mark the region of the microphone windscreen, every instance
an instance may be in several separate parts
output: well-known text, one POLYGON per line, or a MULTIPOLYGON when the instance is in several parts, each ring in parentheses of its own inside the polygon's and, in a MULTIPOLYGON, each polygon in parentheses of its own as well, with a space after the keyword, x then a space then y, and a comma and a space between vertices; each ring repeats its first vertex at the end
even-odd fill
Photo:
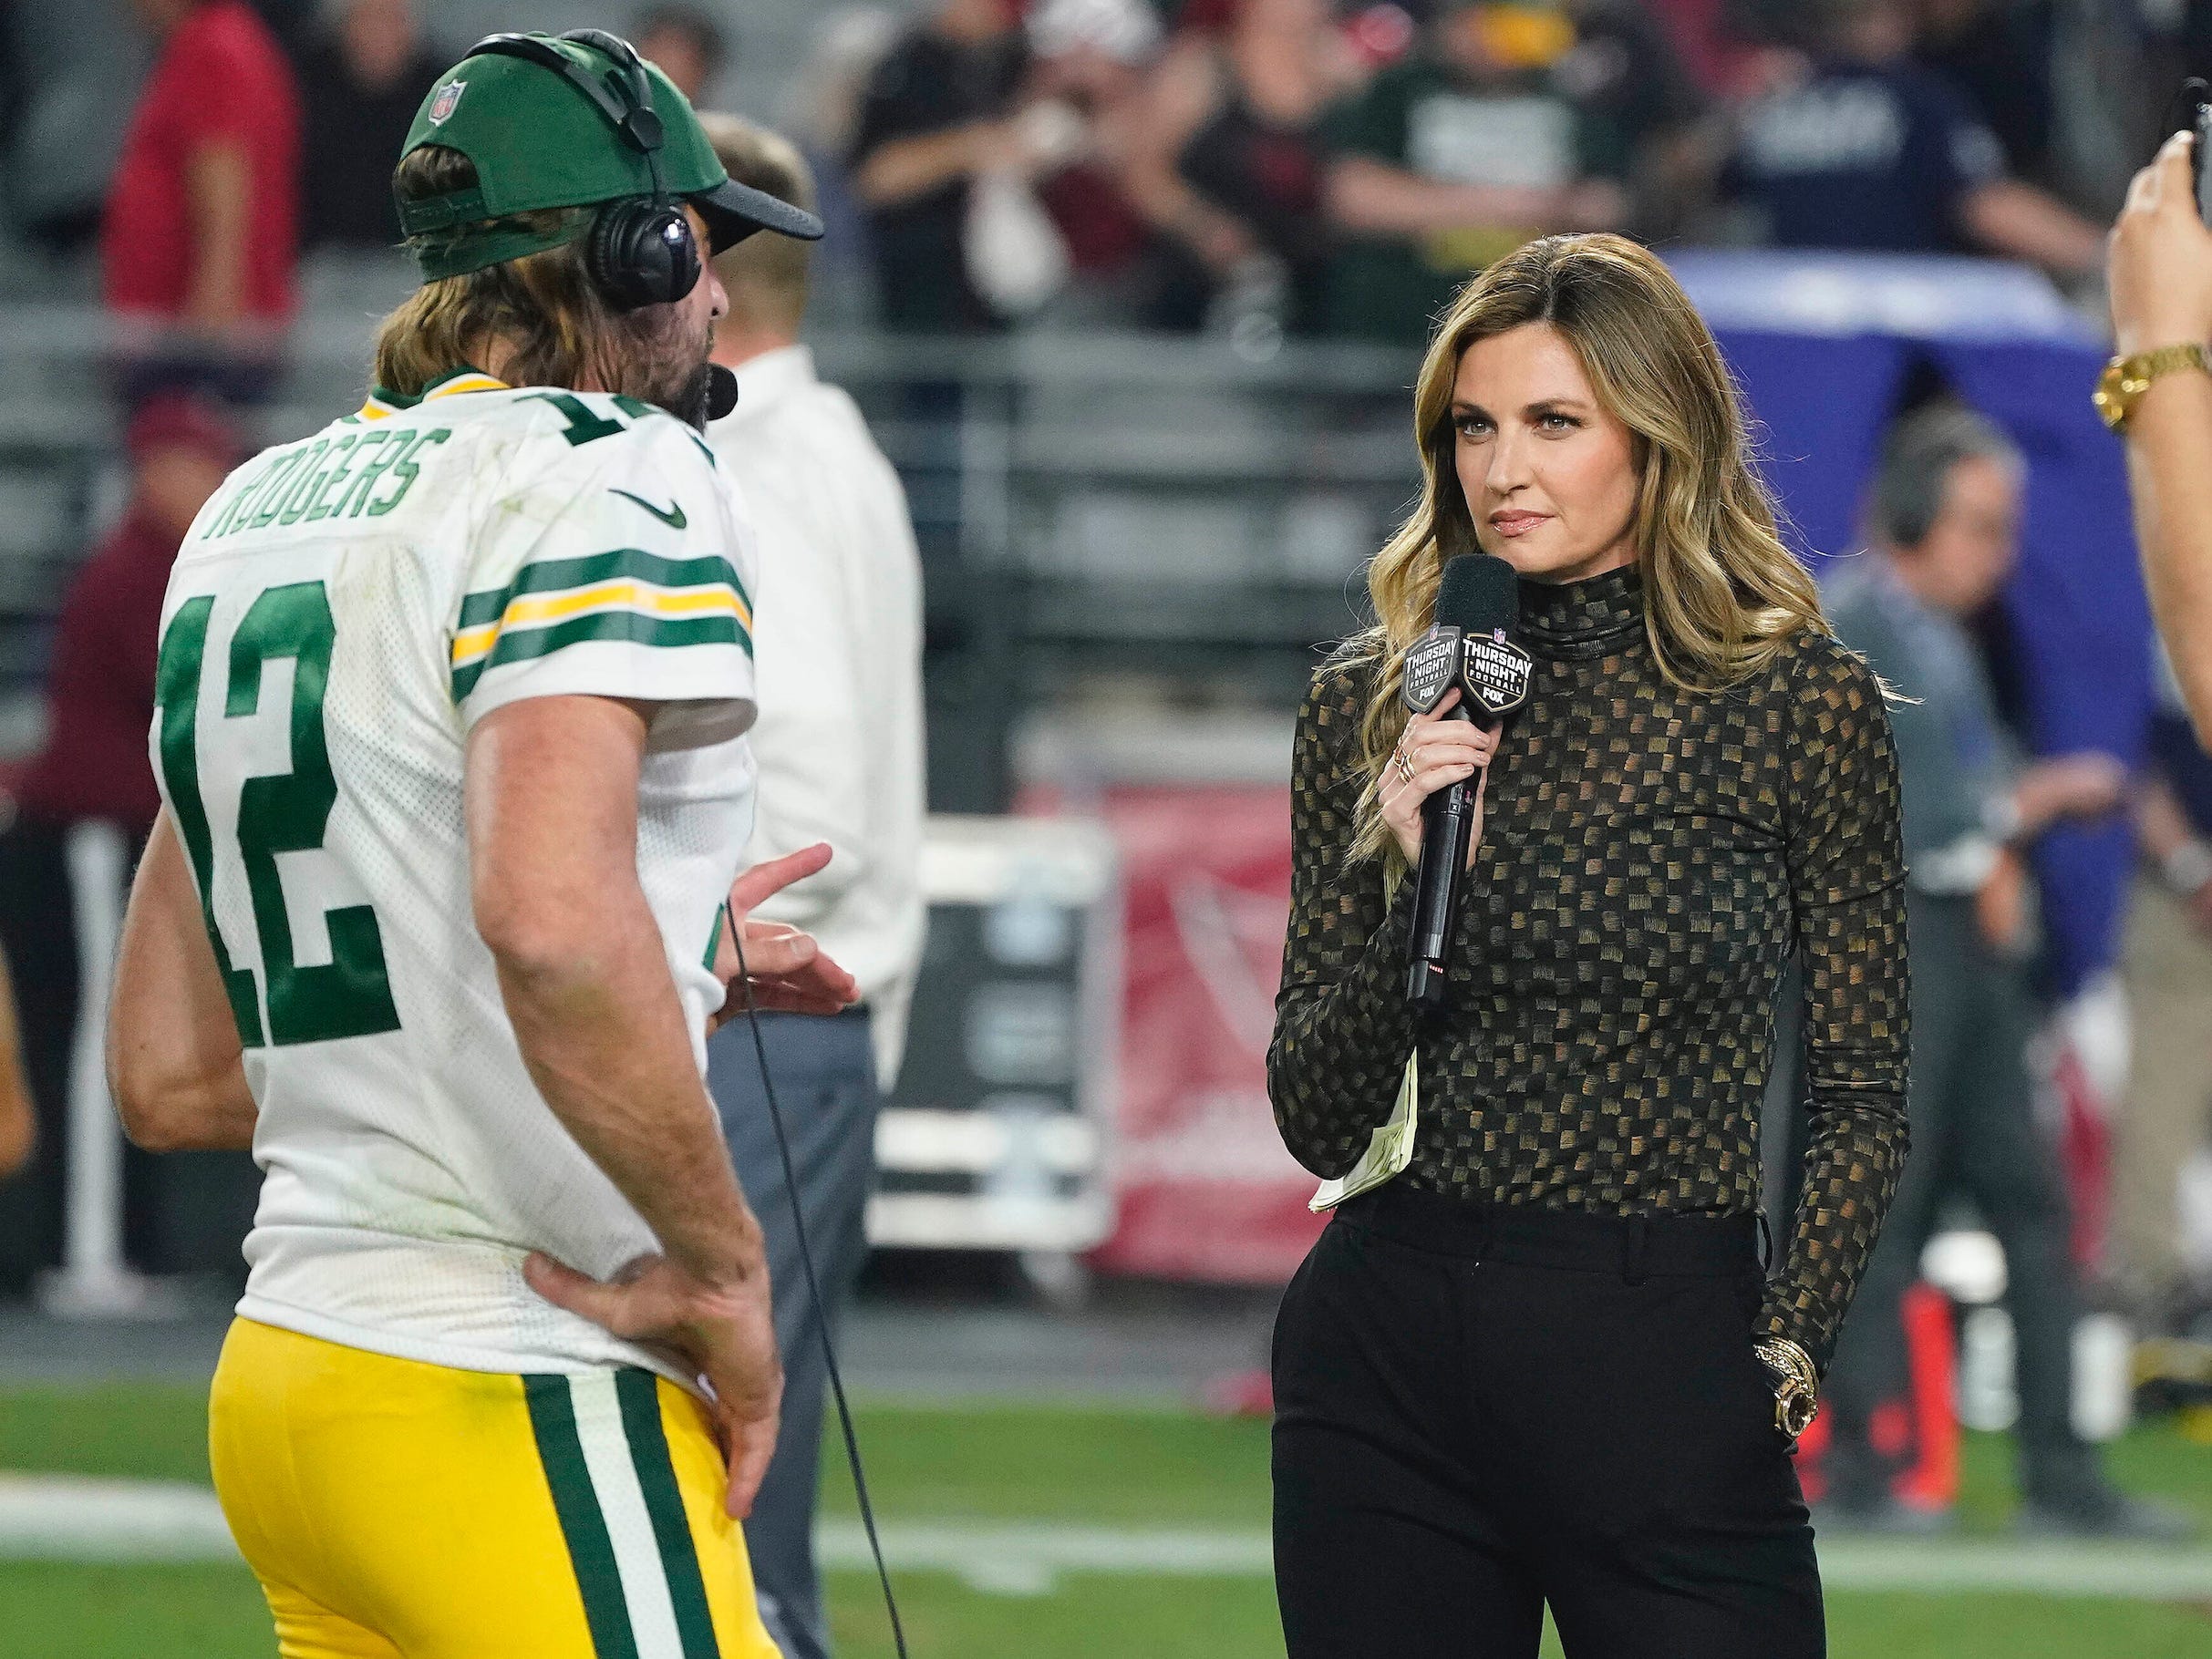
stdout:
POLYGON ((735 410, 739 400, 739 385, 734 373, 721 364, 709 364, 708 368, 708 391, 707 404, 707 414, 709 420, 720 419, 735 410))
POLYGON ((1434 615, 1436 624, 1459 628, 1464 634, 1488 634, 1498 629, 1514 632, 1519 619, 1518 579, 1512 564, 1495 555, 1477 551, 1448 559, 1442 569, 1434 615))

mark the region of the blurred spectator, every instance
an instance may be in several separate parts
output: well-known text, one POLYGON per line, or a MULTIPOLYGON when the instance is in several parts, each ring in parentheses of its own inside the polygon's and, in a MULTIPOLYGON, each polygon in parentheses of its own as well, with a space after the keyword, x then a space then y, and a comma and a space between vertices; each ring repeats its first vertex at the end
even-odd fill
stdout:
POLYGON ((1914 57, 1959 92, 1996 136, 2011 174, 2043 184, 2052 183, 2054 14, 2050 0, 1921 0, 1921 26, 1914 57))
POLYGON ((131 492, 124 520, 78 572, 62 607, 48 681, 49 724, 45 744, 19 778, 15 790, 19 819, 60 823, 88 818, 109 819, 142 834, 150 828, 160 803, 147 753, 147 736, 154 703, 154 670, 160 615, 174 553, 193 517, 243 453, 238 433, 208 406, 171 395, 149 402, 133 417, 125 438, 132 468, 131 492))
POLYGON ((1626 193, 1603 170, 1622 149, 1552 73, 1576 45, 1574 24, 1556 7, 1445 0, 1411 54, 1380 72, 1366 90, 1329 118, 1325 200, 1329 217, 1347 240, 1329 277, 1327 315, 1330 333, 1411 345, 1424 340, 1432 315, 1471 273, 1537 235, 1557 231, 1608 228, 1626 218, 1626 193))
POLYGON ((120 327, 127 393, 134 401, 168 384, 199 384, 244 399, 263 395, 265 368, 294 308, 300 148, 298 103, 292 71, 272 35, 245 0, 133 0, 137 12, 160 42, 157 60, 129 122, 123 154, 108 199, 101 241, 105 297, 120 327))
MULTIPOLYGON (((797 338, 809 302, 810 244, 758 235, 717 258, 729 308, 716 328, 714 356, 738 376, 736 410, 708 428, 708 440, 746 496, 757 538, 764 624, 756 636, 759 716, 750 735, 762 786, 748 860, 758 863, 826 840, 835 851, 828 868, 770 899, 756 914, 805 929, 858 979, 863 1003, 833 1017, 764 1013, 759 1036, 782 1094, 798 1191, 824 1309, 834 1334, 866 1256, 865 1211, 874 1183, 874 1131, 881 1095, 896 1077, 926 918, 919 871, 925 799, 920 562, 902 487, 850 397, 818 379, 811 353, 797 338)), ((711 1039, 708 1077, 741 1183, 753 1195, 765 1242, 784 1377, 778 1448, 744 1528, 763 1621, 784 1659, 826 1659, 828 1640, 812 1546, 827 1374, 783 1187, 786 1179, 749 1029, 738 1024, 711 1039)), ((731 178, 783 200, 809 206, 813 191, 799 153, 780 137, 732 118, 706 115, 708 131, 731 178)))
POLYGON ((1216 296, 1272 281, 1282 288, 1283 323, 1295 333, 1318 327, 1330 250, 1322 211, 1322 160, 1314 132, 1323 110, 1357 84, 1359 65, 1332 23, 1328 0, 1235 0, 1224 21, 1182 29, 1155 70, 1127 174, 1131 199, 1168 241, 1169 285, 1154 320, 1170 327, 1196 328, 1216 296))
POLYGON ((2124 960, 2132 1041, 2125 1105, 2116 1126, 2114 1173, 2114 1278, 2125 1301, 2146 1329, 2178 1331, 2212 1293, 2212 1285, 2191 1285, 2185 1269, 2177 1210, 2179 1172, 2212 1136, 2212 760, 2198 745, 2170 664, 2160 652, 2158 706, 2151 725, 2151 763, 2137 795, 2137 824, 2144 861, 2129 903, 2124 960))
POLYGON ((391 171, 422 99, 447 66, 419 36, 411 0, 342 0, 304 55, 301 70, 305 125, 302 241, 309 247, 396 248, 401 238, 391 191, 391 171))
POLYGON ((1986 675, 1962 624, 1999 594, 2015 559, 2025 467, 2015 447, 1983 418, 1943 405, 1912 415, 1890 435, 1873 489, 1873 550, 1846 563, 1825 597, 1836 634, 1907 698, 1890 709, 1902 789, 1912 953, 1911 1153, 1824 1386, 1834 1523, 1919 1531, 1948 1524, 1948 1513, 1913 1508, 1896 1497, 1870 1430, 1875 1407, 1904 1392, 1907 1367, 1900 1305, 1947 1199, 1963 1190, 2003 1248, 2015 1341, 2023 1526, 2052 1534, 2174 1536, 2178 1518, 2114 1489, 2072 1425, 2073 1332, 2080 1313, 2068 1247, 2070 1218, 2052 1158, 2035 1124, 2025 1053, 2034 1017, 2026 969, 2028 890, 2020 849, 2060 819, 2107 813, 2120 799, 2124 772, 2111 756, 2081 753, 2020 767, 2008 753, 1986 675))
POLYGON ((1575 26, 1576 43, 1553 69, 1554 81, 1575 101, 1593 136, 1589 164, 1596 172, 1622 179, 1630 189, 1630 228, 1647 238, 1675 232, 1710 192, 1711 180, 1725 149, 1725 129, 1712 117, 1712 106, 1688 69, 1682 56, 1641 0, 1563 0, 1562 9, 1575 26))
POLYGON ((810 314, 830 327, 862 324, 874 316, 873 260, 866 214, 855 193, 849 168, 870 78, 902 33, 901 18, 883 6, 860 5, 832 11, 811 33, 806 58, 786 84, 782 101, 783 127, 797 144, 817 183, 817 213, 828 230, 812 252, 810 314))
POLYGON ((1730 172, 1731 191, 1752 210, 1762 238, 1777 246, 1924 252, 1979 251, 2027 261, 2065 276, 2089 276, 2101 268, 2104 242, 2098 229, 2042 191, 2009 176, 2002 145, 1961 94, 1910 57, 1917 36, 1911 0, 1823 0, 1814 37, 1818 49, 1804 79, 1772 93, 1747 110, 1730 172))
POLYGON ((879 64, 864 100, 852 162, 855 192, 870 211, 884 318, 894 329, 973 332, 1036 312, 1075 281, 1080 284, 1072 316, 1084 321, 1132 321, 1143 305, 1150 230, 1129 203, 1121 183, 1142 115, 1143 72, 1159 40, 1159 23, 1143 0, 1038 0, 1021 27, 1018 0, 943 0, 927 22, 907 35, 879 64))
MULTIPOLYGON (((864 106, 873 75, 904 36, 898 15, 880 5, 856 5, 835 10, 811 34, 807 58, 790 82, 785 125, 811 166, 820 156, 835 157, 841 165, 851 155, 859 134, 864 106)), ((825 245, 817 245, 816 255, 828 251, 825 245)))
POLYGON ((124 125, 117 117, 129 103, 129 89, 142 85, 154 52, 145 32, 129 26, 129 7, 119 0, 103 0, 89 18, 84 6, 0 5, 0 57, 16 90, 5 130, 5 209, 10 229, 51 252, 74 255, 97 249, 105 201, 123 147, 124 125))
POLYGON ((1146 0, 1034 0, 1025 24, 1032 67, 1021 95, 1023 127, 1055 130, 1061 136, 1039 155, 1034 191, 1065 248, 1069 279, 1075 291, 1065 320, 1093 325, 1132 323, 1149 308, 1160 281, 1151 227, 1132 204, 1124 183, 1148 114, 1143 91, 1161 41, 1160 23, 1146 0))
POLYGON ((632 26, 631 41, 641 57, 657 66, 693 105, 702 105, 721 73, 728 57, 728 44, 721 29, 708 15, 693 5, 673 4, 652 5, 639 15, 632 26))
POLYGON ((159 623, 171 562, 193 517, 240 457, 238 435, 209 407, 170 395, 145 403, 128 429, 133 486, 125 520, 82 567, 64 601, 47 677, 48 727, 44 746, 15 782, 13 820, 0 836, 0 951, 16 963, 38 964, 16 985, 25 1064, 36 1106, 40 1138, 57 1156, 42 1159, 15 1189, 0 1185, 0 1290, 22 1290, 38 1269, 59 1261, 63 1199, 57 1151, 64 1146, 71 1048, 78 1015, 78 935, 65 845, 71 827, 86 820, 111 821, 135 848, 150 831, 160 804, 147 751, 155 700, 159 623))
POLYGON ((991 169, 1027 177, 1040 160, 1009 117, 1027 61, 1013 0, 941 0, 928 19, 909 32, 880 62, 864 96, 851 162, 856 193, 866 208, 876 256, 883 320, 893 329, 917 332, 972 332, 992 328, 998 321, 968 268, 967 231, 976 179, 991 169))
POLYGON ((1704 91, 1717 95, 1731 95, 1740 89, 1751 49, 1737 24, 1742 0, 1648 0, 1645 8, 1664 31, 1672 48, 1704 91))

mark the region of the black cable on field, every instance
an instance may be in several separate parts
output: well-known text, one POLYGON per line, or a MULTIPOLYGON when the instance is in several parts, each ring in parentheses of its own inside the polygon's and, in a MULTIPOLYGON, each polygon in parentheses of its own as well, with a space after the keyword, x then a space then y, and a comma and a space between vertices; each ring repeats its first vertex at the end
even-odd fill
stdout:
POLYGON ((898 1659, 909 1659, 903 1625, 882 1549, 853 1422, 830 1331, 827 1314, 803 1221, 793 1159, 785 1126, 775 1094, 738 926, 733 917, 729 929, 739 967, 738 979, 780 1154, 797 1244, 820 1337, 861 1514, 883 1592, 898 1659))

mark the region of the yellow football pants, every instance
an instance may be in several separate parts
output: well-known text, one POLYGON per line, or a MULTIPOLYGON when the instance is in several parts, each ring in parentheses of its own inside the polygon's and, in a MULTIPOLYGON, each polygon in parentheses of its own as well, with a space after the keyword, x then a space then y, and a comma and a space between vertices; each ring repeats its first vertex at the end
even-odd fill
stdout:
POLYGON ((283 1659, 776 1659, 758 1614, 741 1528, 723 1512, 726 1470, 703 1407, 681 1389, 640 1369, 527 1376, 471 1372, 389 1357, 239 1319, 230 1330, 211 1396, 211 1451, 217 1491, 235 1540, 266 1591, 283 1659))

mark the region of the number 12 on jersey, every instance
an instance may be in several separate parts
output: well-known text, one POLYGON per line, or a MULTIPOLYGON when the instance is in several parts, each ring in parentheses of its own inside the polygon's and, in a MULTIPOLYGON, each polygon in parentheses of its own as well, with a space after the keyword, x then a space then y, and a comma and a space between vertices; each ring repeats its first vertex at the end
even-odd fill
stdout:
POLYGON ((290 770, 245 778, 237 802, 234 848, 245 872, 268 1013, 265 1037, 253 969, 234 965, 214 915, 215 849, 202 783, 200 702, 214 597, 196 596, 179 607, 163 635, 158 665, 159 754, 169 802, 200 890, 203 917, 243 1045, 284 1046, 363 1036, 398 1028, 377 921, 368 904, 355 904, 324 912, 331 958, 327 964, 298 965, 277 855, 322 849, 337 791, 328 756, 324 711, 336 630, 323 582, 306 581, 269 587, 253 599, 231 638, 220 712, 208 723, 210 742, 221 741, 222 724, 259 714, 266 664, 288 658, 294 665, 289 714, 290 770))

